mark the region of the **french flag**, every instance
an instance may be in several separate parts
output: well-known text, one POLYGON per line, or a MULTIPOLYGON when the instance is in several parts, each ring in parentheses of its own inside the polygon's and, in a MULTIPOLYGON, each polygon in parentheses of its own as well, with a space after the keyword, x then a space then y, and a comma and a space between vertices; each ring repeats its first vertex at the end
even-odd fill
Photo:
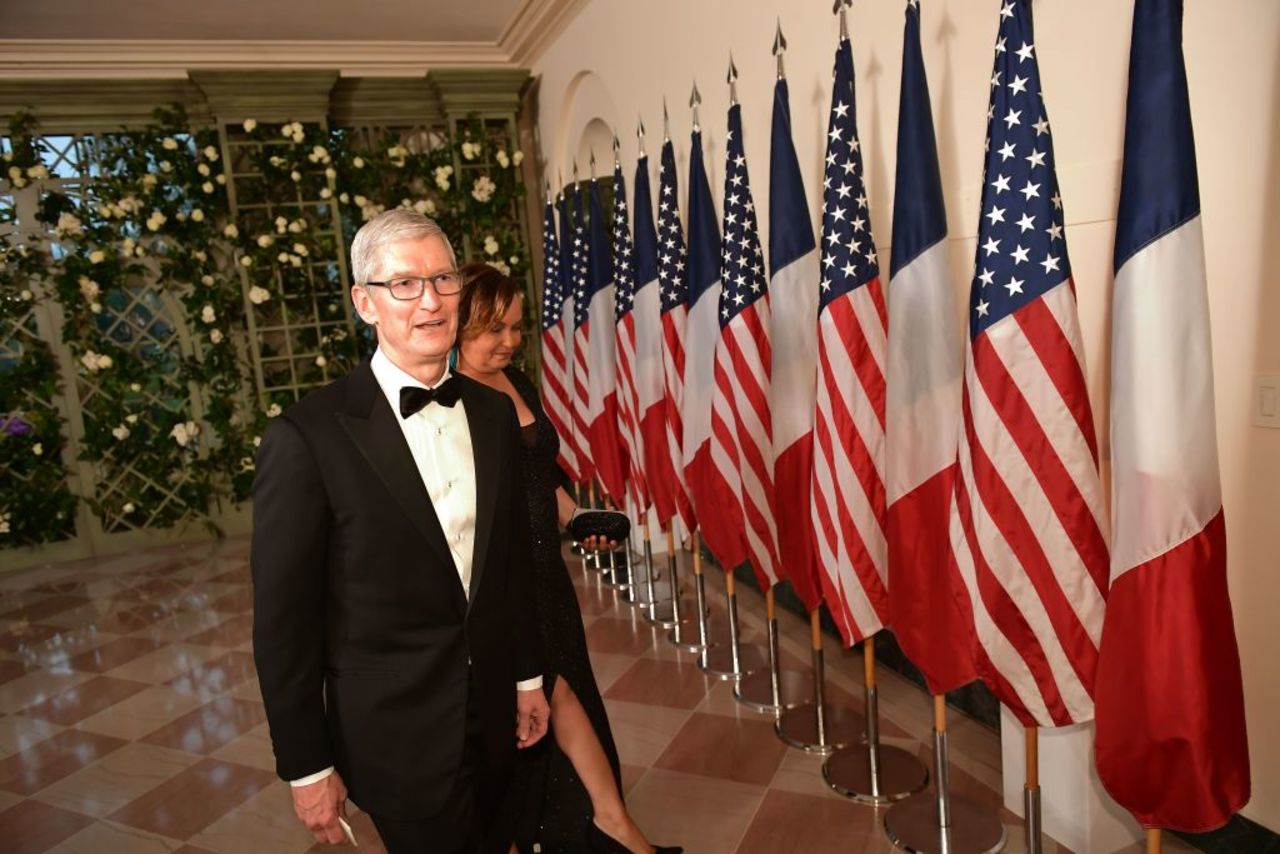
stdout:
POLYGON ((1145 826, 1200 832, 1223 826, 1250 798, 1250 774, 1240 665, 1226 575, 1226 544, 1218 467, 1208 297, 1193 132, 1181 40, 1182 0, 1138 0, 1134 12, 1123 172, 1116 233, 1111 358, 1112 544, 1111 583, 1096 682, 1096 764, 1107 791, 1145 826))
POLYGON ((972 625, 957 607, 951 579, 948 525, 956 472, 964 356, 963 339, 946 245, 947 225, 928 86, 920 42, 920 10, 908 4, 905 22, 888 307, 886 387, 886 469, 889 620, 901 649, 922 672, 932 694, 945 693, 977 678, 970 656, 972 625))
POLYGON ((616 381, 615 284, 605 227, 598 181, 593 180, 590 187, 585 299, 587 303, 587 362, 588 366, 586 423, 588 441, 598 475, 604 490, 617 506, 625 506, 628 462, 618 425, 619 418, 616 381))

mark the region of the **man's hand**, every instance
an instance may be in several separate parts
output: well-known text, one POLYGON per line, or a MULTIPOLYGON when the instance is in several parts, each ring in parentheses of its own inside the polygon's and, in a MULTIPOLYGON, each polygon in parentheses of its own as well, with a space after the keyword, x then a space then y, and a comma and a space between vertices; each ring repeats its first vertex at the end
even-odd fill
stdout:
POLYGON ((347 791, 337 771, 314 783, 305 786, 291 787, 295 812, 318 842, 337 845, 346 845, 348 840, 339 822, 339 816, 345 815, 347 791))
POLYGON ((550 716, 550 707, 541 688, 517 692, 516 738, 519 748, 527 748, 538 742, 547 732, 550 716))

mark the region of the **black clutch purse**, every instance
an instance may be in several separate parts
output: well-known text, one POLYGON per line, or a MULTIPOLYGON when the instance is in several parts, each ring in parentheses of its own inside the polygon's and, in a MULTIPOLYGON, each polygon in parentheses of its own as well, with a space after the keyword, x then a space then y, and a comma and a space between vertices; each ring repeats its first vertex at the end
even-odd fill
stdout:
POLYGON ((583 542, 588 538, 594 536, 618 542, 626 541, 630 532, 630 522, 627 516, 622 512, 606 510, 578 510, 565 527, 576 542, 583 542))

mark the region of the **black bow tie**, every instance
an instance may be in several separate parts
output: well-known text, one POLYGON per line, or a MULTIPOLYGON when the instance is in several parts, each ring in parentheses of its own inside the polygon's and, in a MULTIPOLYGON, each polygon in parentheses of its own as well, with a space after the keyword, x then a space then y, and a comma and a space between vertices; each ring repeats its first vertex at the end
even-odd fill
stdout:
POLYGON ((402 419, 407 419, 433 401, 445 407, 452 407, 460 398, 460 387, 455 378, 451 376, 434 389, 418 387, 402 387, 400 391, 400 412, 402 419))

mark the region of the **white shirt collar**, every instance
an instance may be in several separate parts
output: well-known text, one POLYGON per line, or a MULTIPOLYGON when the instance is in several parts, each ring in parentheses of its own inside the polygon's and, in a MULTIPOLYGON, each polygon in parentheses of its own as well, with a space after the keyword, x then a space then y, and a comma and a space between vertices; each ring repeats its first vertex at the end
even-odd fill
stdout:
POLYGON ((400 389, 407 386, 422 388, 437 388, 452 375, 446 360, 445 369, 438 381, 433 386, 428 386, 406 372, 394 363, 379 347, 371 358, 371 368, 380 387, 395 412, 399 412, 400 389))

